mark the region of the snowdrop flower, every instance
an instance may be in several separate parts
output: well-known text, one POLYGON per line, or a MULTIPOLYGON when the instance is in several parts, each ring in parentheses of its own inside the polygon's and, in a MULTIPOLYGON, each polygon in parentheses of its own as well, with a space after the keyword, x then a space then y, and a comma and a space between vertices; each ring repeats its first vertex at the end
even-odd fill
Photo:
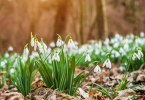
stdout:
POLYGON ((11 46, 9 46, 8 51, 13 51, 13 47, 11 46))
POLYGON ((122 72, 125 71, 125 67, 121 66, 120 66, 119 70, 122 72))
POLYGON ((92 46, 95 42, 95 40, 91 40, 91 41, 92 46))
POLYGON ((74 41, 74 43, 77 47, 78 46, 78 42, 76 41, 74 41))
POLYGON ((25 63, 28 59, 28 55, 24 55, 22 58, 22 63, 25 64, 25 63))
POLYGON ((120 36, 117 32, 114 37, 118 39, 120 38, 120 36))
POLYGON ((143 57, 143 55, 142 51, 138 48, 138 59, 140 60, 141 57, 143 57))
POLYGON ((62 42, 60 38, 58 36, 58 39, 56 43, 56 46, 59 47, 61 46, 62 42))
POLYGON ((10 69, 10 73, 14 73, 15 70, 12 68, 10 69))
POLYGON ((106 54, 103 50, 101 53, 102 57, 103 56, 106 54))
POLYGON ((100 52, 100 50, 99 49, 95 49, 95 53, 97 56, 100 52))
POLYGON ((108 59, 104 62, 103 67, 107 66, 105 67, 110 68, 111 68, 111 62, 109 58, 106 58, 108 59))
POLYGON ((5 67, 5 63, 6 62, 2 61, 0 66, 5 67))
POLYGON ((68 42, 68 48, 71 48, 69 49, 74 48, 75 48, 75 45, 71 37, 70 38, 68 42))
POLYGON ((127 44, 124 45, 124 50, 129 51, 129 45, 127 44))
POLYGON ((47 48, 47 46, 43 41, 42 45, 44 48, 45 51, 47 48))
POLYGON ((43 53, 44 52, 43 47, 41 43, 37 41, 38 46, 40 53, 43 53))
POLYGON ((144 37, 144 32, 141 32, 140 35, 140 37, 144 37))
POLYGON ((134 53, 132 58, 133 62, 137 57, 138 59, 138 55, 135 53, 134 53))
POLYGON ((38 48, 41 49, 42 49, 42 46, 40 42, 38 40, 37 42, 38 48))
POLYGON ((107 37, 104 42, 105 45, 109 45, 109 39, 107 37))
POLYGON ((51 48, 47 48, 46 51, 46 53, 47 55, 51 53, 52 49, 51 51, 51 48))
POLYGON ((9 57, 9 53, 6 53, 5 56, 7 59, 9 57))
POLYGON ((60 58, 58 54, 58 51, 55 51, 57 52, 53 55, 52 60, 52 61, 55 60, 59 62, 60 60, 60 58))
POLYGON ((85 63, 87 61, 91 61, 91 59, 89 54, 88 52, 85 59, 85 63))
POLYGON ((111 58, 114 58, 114 54, 113 55, 112 53, 111 58))
POLYGON ((34 47, 35 43, 35 39, 33 38, 31 38, 31 46, 34 47))
POLYGON ((120 48, 119 51, 122 55, 123 56, 126 54, 124 50, 122 49, 124 48, 120 48))
POLYGON ((52 60, 50 58, 49 61, 50 65, 52 62, 52 60))
POLYGON ((101 72, 101 69, 98 64, 94 69, 94 72, 98 73, 96 72, 101 72))
POLYGON ((119 57, 120 56, 119 52, 116 51, 115 53, 115 57, 119 57))
POLYGON ((132 34, 130 34, 130 38, 133 39, 134 39, 134 35, 132 34))
POLYGON ((37 41, 33 36, 31 39, 31 46, 34 47, 35 52, 37 48, 37 41))
POLYGON ((24 55, 28 55, 29 51, 27 47, 24 49, 24 55))
POLYGON ((29 56, 32 58, 39 57, 39 56, 38 52, 31 52, 33 53, 29 56))
POLYGON ((55 47, 55 43, 53 42, 51 42, 50 45, 50 47, 54 48, 55 47))
POLYGON ((108 50, 109 53, 112 49, 112 47, 108 45, 107 47, 106 45, 106 49, 108 50))
POLYGON ((115 43, 114 43, 113 47, 117 48, 119 45, 119 43, 117 42, 115 43))

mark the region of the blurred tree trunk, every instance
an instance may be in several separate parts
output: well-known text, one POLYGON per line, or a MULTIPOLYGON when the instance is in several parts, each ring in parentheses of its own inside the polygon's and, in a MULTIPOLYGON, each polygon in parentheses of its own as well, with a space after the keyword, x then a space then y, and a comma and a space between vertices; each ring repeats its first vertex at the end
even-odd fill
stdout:
POLYGON ((76 13, 76 4, 74 0, 71 0, 72 8, 72 12, 73 20, 74 30, 76 37, 76 39, 79 45, 81 44, 81 38, 78 28, 77 18, 76 13))
MULTIPOLYGON (((0 32, 0 56, 2 53, 2 43, 1 34, 1 30, 0 32)), ((0 0, 0 13, 3 5, 4 0, 0 0)))
MULTIPOLYGON (((29 0, 31 1, 27 0, 27 4, 30 10, 29 15, 30 13, 30 19, 31 23, 30 28, 31 26, 30 30, 31 28, 30 33, 32 32, 33 35, 35 35, 35 0, 29 0)), ((29 36, 26 42, 29 43, 31 39, 31 35, 29 33, 29 36)))
POLYGON ((96 7, 97 11, 96 9, 97 13, 97 23, 98 27, 97 25, 98 29, 97 27, 98 31, 98 38, 101 39, 105 39, 108 35, 107 21, 106 14, 105 4, 105 0, 96 0, 96 7))
POLYGON ((84 2, 84 0, 79 0, 80 2, 79 1, 80 7, 80 30, 81 40, 81 44, 85 43, 85 38, 84 31, 84 27, 85 15, 84 2))
POLYGON ((136 14, 136 0, 131 0, 132 2, 132 6, 133 18, 133 32, 136 36, 137 34, 137 23, 136 19, 137 21, 136 14))
POLYGON ((35 16, 34 12, 35 14, 34 8, 35 10, 35 0, 31 0, 31 7, 30 5, 31 9, 31 31, 34 35, 35 27, 35 17, 33 16, 35 16))
MULTIPOLYGON (((88 19, 90 19, 89 23, 90 23, 89 27, 88 38, 87 37, 88 40, 95 39, 95 37, 93 37, 93 31, 96 25, 97 19, 96 21, 96 16, 93 15, 93 6, 95 8, 97 6, 94 4, 95 0, 91 0, 93 1, 89 1, 89 14, 90 18, 88 19)), ((95 10, 96 10, 97 9, 95 9, 95 10)))
POLYGON ((63 33, 64 34, 66 28, 66 24, 67 18, 66 17, 67 15, 68 5, 70 1, 71 0, 62 0, 60 1, 62 2, 58 3, 57 8, 57 13, 55 19, 54 29, 53 40, 56 41, 57 40, 57 36, 56 33, 61 35, 61 37, 63 33))

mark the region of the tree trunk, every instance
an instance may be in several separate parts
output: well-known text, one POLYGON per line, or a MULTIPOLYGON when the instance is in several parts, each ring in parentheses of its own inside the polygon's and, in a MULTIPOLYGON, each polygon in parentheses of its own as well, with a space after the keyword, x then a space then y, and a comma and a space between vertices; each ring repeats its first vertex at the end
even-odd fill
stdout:
POLYGON ((98 29, 97 27, 98 31, 98 38, 101 39, 105 39, 107 37, 108 33, 107 24, 106 12, 105 9, 106 11, 105 6, 105 0, 96 0, 96 7, 97 11, 96 9, 97 13, 97 25, 98 29))
MULTIPOLYGON (((2 53, 2 43, 1 34, 1 30, 0 33, 0 57, 2 53)), ((1 13, 1 8, 2 10, 4 0, 1 0, 0 3, 0 11, 1 13)))
POLYGON ((54 32, 53 36, 53 40, 56 41, 58 36, 56 34, 62 35, 63 34, 64 34, 66 27, 66 21, 67 21, 66 17, 68 8, 69 0, 62 0, 62 2, 58 4, 56 17, 55 17, 54 32))
POLYGON ((76 39, 79 45, 81 44, 81 38, 78 28, 77 18, 76 13, 76 5, 74 0, 71 0, 72 8, 72 12, 73 20, 74 30, 76 37, 76 39))
POLYGON ((79 5, 80 3, 80 30, 81 40, 81 44, 85 43, 84 29, 84 24, 85 18, 84 20, 85 15, 84 17, 85 13, 84 6, 84 0, 78 0, 80 1, 79 5))
POLYGON ((137 24, 136 19, 137 21, 136 14, 136 8, 135 4, 137 4, 135 2, 137 1, 133 0, 132 1, 132 5, 133 17, 133 31, 134 35, 137 35, 137 24))

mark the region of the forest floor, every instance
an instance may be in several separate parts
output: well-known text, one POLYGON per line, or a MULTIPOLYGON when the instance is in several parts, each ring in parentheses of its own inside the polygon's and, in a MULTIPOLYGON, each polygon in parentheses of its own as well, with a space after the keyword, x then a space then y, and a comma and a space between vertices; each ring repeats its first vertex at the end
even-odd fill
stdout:
MULTIPOLYGON (((102 72, 95 73, 93 72, 89 75, 79 88, 77 92, 77 96, 75 97, 56 90, 49 89, 45 86, 43 80, 37 76, 39 76, 39 73, 37 74, 34 82, 32 83, 31 92, 28 96, 24 97, 23 96, 22 94, 17 92, 17 89, 12 85, 9 89, 7 85, 6 85, 1 89, 0 90, 0 100, 42 100, 77 100, 81 99, 92 100, 110 100, 107 96, 96 90, 92 89, 90 91, 91 86, 94 88, 100 88, 95 85, 92 85, 92 82, 96 83, 102 86, 108 90, 106 91, 109 91, 113 100, 133 100, 131 99, 138 100, 145 100, 145 70, 141 67, 139 70, 130 72, 127 75, 127 80, 130 81, 124 90, 118 91, 115 93, 119 94, 115 97, 112 89, 112 85, 117 91, 119 85, 117 81, 117 80, 121 81, 124 72, 121 71, 119 67, 119 65, 112 63, 112 67, 110 70, 105 68, 102 68, 102 72), (127 89, 129 87, 134 85, 141 85, 144 87, 136 87, 133 89, 127 89)), ((76 69, 75 74, 76 75, 84 70, 85 69, 80 66, 79 65, 76 69)), ((86 75, 93 66, 90 65, 90 68, 86 71, 85 72, 86 75)), ((100 66, 102 65, 101 63, 100 66)))

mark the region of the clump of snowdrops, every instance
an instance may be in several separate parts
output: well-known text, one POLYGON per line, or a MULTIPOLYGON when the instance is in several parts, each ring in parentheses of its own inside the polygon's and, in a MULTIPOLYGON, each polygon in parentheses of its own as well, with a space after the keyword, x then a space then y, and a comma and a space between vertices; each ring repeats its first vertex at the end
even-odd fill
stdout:
POLYGON ((5 52, 3 56, 1 54, 0 57, 0 72, 3 73, 5 73, 1 76, 2 78, 0 80, 0 87, 1 89, 4 85, 8 85, 8 86, 12 85, 12 82, 10 81, 5 81, 8 79, 9 80, 10 79, 14 79, 13 75, 12 75, 14 72, 14 67, 13 67, 15 60, 17 56, 17 53, 13 53, 13 47, 11 46, 9 46, 7 51, 5 52))
POLYGON ((31 92, 31 83, 32 83, 36 73, 34 70, 35 70, 34 64, 35 60, 35 58, 33 58, 31 59, 29 55, 29 51, 27 45, 24 47, 24 50, 22 56, 18 56, 16 60, 16 64, 17 62, 14 73, 15 80, 11 80, 16 88, 17 88, 18 92, 22 93, 25 97, 26 96, 31 92))
MULTIPOLYGON (((85 61, 91 63, 91 59, 89 55, 89 53, 85 52, 76 60, 76 59, 75 55, 69 55, 69 52, 71 52, 71 50, 75 48, 75 44, 72 39, 70 35, 71 34, 68 34, 63 42, 60 35, 58 35, 58 39, 56 43, 57 48, 54 48, 46 57, 46 52, 47 48, 44 42, 42 41, 39 42, 36 37, 33 37, 32 35, 31 42, 31 46, 38 52, 39 52, 40 59, 35 63, 38 71, 39 71, 42 77, 45 84, 48 88, 56 89, 64 92, 71 95, 76 95, 76 92, 78 88, 81 84, 86 78, 93 70, 96 72, 101 71, 100 67, 98 65, 99 61, 96 61, 92 63, 97 63, 97 66, 92 68, 88 74, 84 75, 85 70, 86 70, 90 67, 88 67, 83 71, 76 76, 75 75, 75 70, 78 64, 82 58, 85 58, 85 61), (68 42, 67 45, 65 44, 68 37, 70 37, 68 42), (64 53, 65 49, 68 49, 67 53, 64 53)), ((108 57, 103 66, 105 67, 111 68, 111 63, 108 54, 103 58, 108 57)))
MULTIPOLYGON (((143 56, 143 54, 139 47, 137 47, 130 52, 130 56, 128 57, 127 66, 124 73, 122 78, 121 81, 121 83, 118 79, 117 81, 119 85, 118 89, 116 90, 119 91, 126 89, 126 87, 129 82, 127 79, 127 77, 126 77, 130 66, 131 60, 134 61, 138 59, 139 61, 143 56), (136 52, 137 50, 137 54, 136 52)), ((105 88, 100 85, 96 83, 92 83, 92 88, 91 86, 90 90, 93 89, 98 91, 107 96, 111 99, 112 99, 111 93, 105 89, 105 88), (99 87, 101 89, 95 88, 93 88, 93 85, 95 85, 99 87)), ((127 88, 128 89, 134 89, 136 87, 144 87, 141 85, 134 85, 127 88)), ((113 94, 114 92, 114 97, 116 97, 118 95, 113 86, 112 85, 113 94)))

